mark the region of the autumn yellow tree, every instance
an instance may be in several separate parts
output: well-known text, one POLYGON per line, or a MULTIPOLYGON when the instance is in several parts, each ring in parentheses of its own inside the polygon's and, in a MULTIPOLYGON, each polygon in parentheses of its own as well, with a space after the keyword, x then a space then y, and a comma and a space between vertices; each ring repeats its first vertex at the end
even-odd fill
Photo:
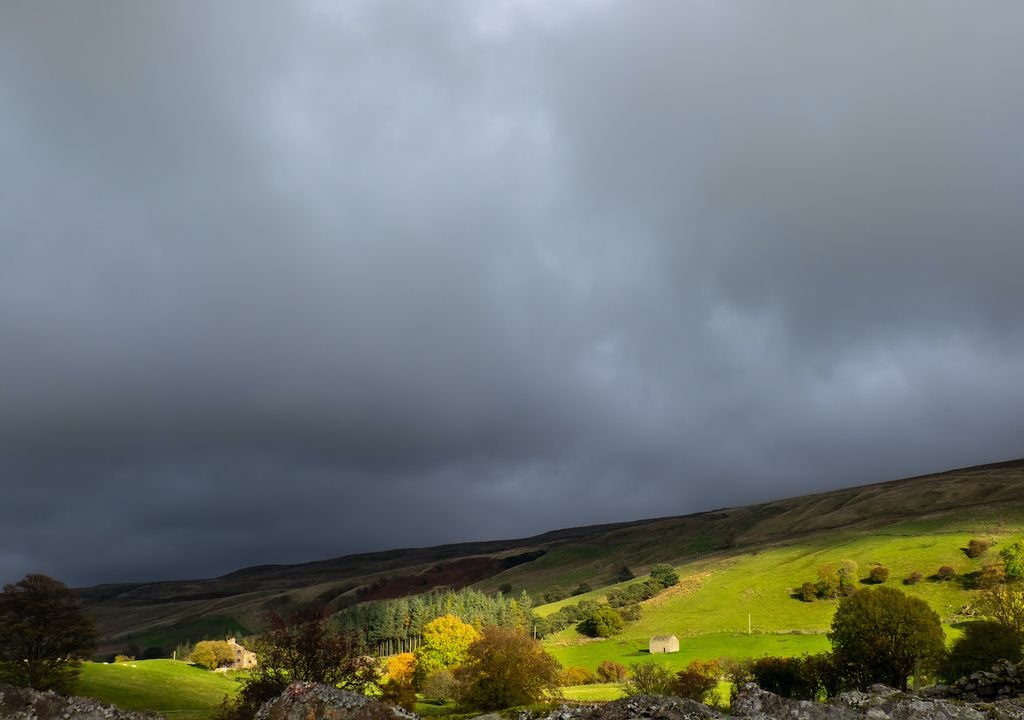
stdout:
POLYGON ((416 699, 413 683, 416 660, 414 654, 406 652, 390 657, 385 664, 385 670, 384 681, 381 687, 381 700, 401 707, 413 712, 416 699))
POLYGON ((480 635, 476 629, 453 615, 446 615, 435 619, 424 626, 422 643, 415 653, 415 665, 414 678, 417 686, 421 686, 425 679, 438 670, 454 668, 466 663, 468 649, 472 643, 479 639, 480 635))
POLYGON ((400 683, 411 683, 412 681, 415 668, 416 659, 413 653, 406 652, 391 657, 387 660, 385 670, 385 680, 394 680, 400 683))

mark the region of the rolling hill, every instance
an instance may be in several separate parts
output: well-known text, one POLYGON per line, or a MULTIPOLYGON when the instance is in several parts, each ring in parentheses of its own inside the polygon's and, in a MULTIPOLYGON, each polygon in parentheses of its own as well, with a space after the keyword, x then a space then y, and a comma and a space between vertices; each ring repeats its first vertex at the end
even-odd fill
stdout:
MULTIPOLYGON (((971 536, 984 535, 998 539, 1024 532, 1024 459, 684 516, 558 530, 529 538, 368 553, 302 564, 252 567, 213 579, 97 586, 78 590, 84 604, 96 617, 102 635, 100 654, 118 652, 129 645, 173 647, 177 642, 260 630, 265 612, 319 601, 337 609, 360 601, 470 586, 492 592, 505 583, 538 594, 556 587, 571 588, 584 581, 594 587, 608 586, 624 564, 640 575, 659 562, 675 564, 685 579, 680 590, 648 607, 642 620, 616 640, 624 658, 637 651, 647 635, 670 631, 683 636, 719 637, 727 649, 746 631, 750 614, 751 638, 773 635, 813 650, 831 616, 830 603, 803 603, 789 598, 792 587, 812 578, 819 564, 851 558, 864 569, 876 562, 890 566, 895 580, 912 571, 933 572, 937 561, 953 563, 963 573, 978 569, 958 550, 971 536)), ((950 619, 968 597, 958 584, 925 583, 914 587, 950 619)), ((582 642, 570 629, 549 642, 565 664, 590 665, 599 644, 582 642)))

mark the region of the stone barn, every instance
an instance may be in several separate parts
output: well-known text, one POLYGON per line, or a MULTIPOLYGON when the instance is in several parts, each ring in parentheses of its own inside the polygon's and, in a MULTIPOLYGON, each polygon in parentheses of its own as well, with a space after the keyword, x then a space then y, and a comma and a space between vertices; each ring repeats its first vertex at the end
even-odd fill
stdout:
POLYGON ((670 636, 655 636, 650 639, 649 644, 649 650, 650 654, 655 654, 674 653, 679 652, 679 642, 676 636, 672 635, 670 636))

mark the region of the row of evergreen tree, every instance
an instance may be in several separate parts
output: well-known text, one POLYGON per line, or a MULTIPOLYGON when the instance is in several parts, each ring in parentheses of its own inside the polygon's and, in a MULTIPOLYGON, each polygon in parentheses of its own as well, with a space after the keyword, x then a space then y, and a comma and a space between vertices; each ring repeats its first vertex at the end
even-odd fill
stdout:
POLYGON ((335 615, 335 621, 341 629, 355 633, 365 650, 381 656, 414 651, 422 641, 422 632, 425 625, 436 618, 446 615, 453 615, 478 628, 487 626, 516 627, 532 632, 537 620, 532 610, 533 600, 524 590, 518 597, 502 594, 490 595, 471 589, 450 591, 363 603, 343 610, 335 615))

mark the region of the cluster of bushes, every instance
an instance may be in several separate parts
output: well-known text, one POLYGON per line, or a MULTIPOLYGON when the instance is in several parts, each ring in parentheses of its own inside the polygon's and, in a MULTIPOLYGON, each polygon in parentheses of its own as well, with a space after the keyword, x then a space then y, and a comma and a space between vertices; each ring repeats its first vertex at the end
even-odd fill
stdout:
POLYGON ((687 698, 710 705, 716 705, 721 702, 716 692, 719 678, 723 672, 722 665, 717 661, 707 661, 695 660, 681 671, 673 672, 665 666, 655 662, 644 662, 631 665, 630 672, 623 689, 626 696, 641 695, 671 695, 687 698))
MULTIPOLYGON (((830 564, 819 567, 817 581, 805 582, 796 589, 795 596, 806 602, 812 602, 817 599, 833 599, 850 596, 855 590, 858 582, 857 563, 851 560, 843 560, 837 565, 830 564)), ((1000 560, 986 565, 978 571, 963 576, 962 581, 966 587, 978 589, 991 589, 1010 580, 1024 579, 1024 539, 1020 539, 1004 548, 999 552, 1000 560)), ((982 538, 973 538, 961 549, 968 558, 976 559, 985 555, 993 545, 993 540, 982 538)), ((890 577, 889 569, 881 565, 875 565, 870 570, 867 577, 859 581, 864 584, 877 585, 886 583, 890 577)), ((957 570, 952 565, 941 565, 929 579, 938 582, 950 582, 958 578, 957 570)), ((920 571, 914 571, 901 580, 904 585, 911 586, 919 583, 926 578, 920 571)))
POLYGON ((798 598, 806 602, 812 602, 816 599, 831 599, 849 596, 855 591, 858 577, 858 568, 857 563, 851 560, 842 560, 839 565, 829 564, 823 565, 818 569, 816 582, 804 582, 797 591, 798 598))
POLYGON ((381 698, 412 711, 418 690, 431 702, 441 705, 454 698, 466 709, 492 710, 536 701, 566 680, 583 681, 585 670, 578 668, 562 673, 556 660, 543 650, 537 641, 518 629, 489 626, 479 631, 450 615, 433 621, 424 629, 424 643, 413 653, 403 653, 387 660, 381 698))
POLYGON ((588 599, 561 608, 555 613, 544 618, 538 618, 536 624, 538 635, 542 636, 558 631, 575 624, 579 632, 591 637, 610 637, 619 633, 624 627, 626 622, 639 619, 639 605, 632 611, 624 613, 607 605, 588 599))
MULTIPOLYGON (((575 624, 579 633, 592 637, 610 637, 619 633, 626 623, 638 620, 641 616, 640 602, 654 597, 666 589, 678 583, 678 576, 670 565, 660 564, 652 568, 650 577, 641 582, 634 583, 624 588, 613 588, 608 592, 606 605, 587 599, 561 608, 556 612, 544 618, 536 618, 535 624, 539 636, 544 636, 575 624)), ((621 571, 629 571, 624 566, 621 571)))

